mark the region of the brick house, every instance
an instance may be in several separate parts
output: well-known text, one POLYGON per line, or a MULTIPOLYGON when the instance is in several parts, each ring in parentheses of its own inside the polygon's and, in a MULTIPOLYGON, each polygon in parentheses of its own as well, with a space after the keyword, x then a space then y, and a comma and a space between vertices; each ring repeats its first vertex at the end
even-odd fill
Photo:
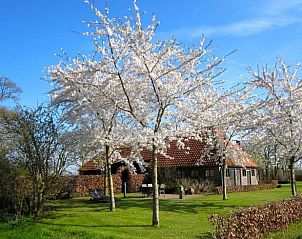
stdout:
MULTIPOLYGON (((175 141, 170 142, 170 146, 167 152, 168 157, 161 154, 158 155, 159 178, 162 180, 168 177, 202 179, 211 181, 216 186, 221 186, 221 168, 212 157, 204 155, 206 144, 198 140, 192 139, 184 141, 184 149, 179 148, 175 141)), ((233 143, 228 147, 233 147, 233 151, 235 151, 237 155, 236 160, 227 157, 227 185, 230 186, 258 185, 258 164, 247 155, 239 144, 233 143)), ((151 151, 144 149, 141 152, 142 157, 146 163, 147 167, 143 169, 140 164, 134 163, 137 174, 145 174, 145 181, 151 182, 148 172, 150 172, 151 160, 151 151)), ((94 159, 91 159, 78 169, 80 175, 102 174, 104 173, 94 159)), ((112 173, 123 173, 125 169, 129 170, 125 164, 121 161, 112 165, 112 173)), ((130 154, 130 149, 124 149, 122 155, 126 156, 130 154)))
MULTIPOLYGON (((176 142, 171 142, 167 154, 172 158, 168 158, 162 155, 159 155, 158 160, 160 174, 165 174, 166 168, 174 168, 176 178, 191 178, 208 180, 214 183, 215 186, 221 186, 221 168, 212 157, 203 155, 203 153, 206 146, 203 142, 191 139, 183 143, 185 143, 186 150, 180 149, 176 144, 176 142)), ((236 160, 231 158, 227 158, 227 186, 258 185, 258 168, 257 163, 248 156, 247 155, 239 144, 235 143, 230 145, 238 155, 236 160)))

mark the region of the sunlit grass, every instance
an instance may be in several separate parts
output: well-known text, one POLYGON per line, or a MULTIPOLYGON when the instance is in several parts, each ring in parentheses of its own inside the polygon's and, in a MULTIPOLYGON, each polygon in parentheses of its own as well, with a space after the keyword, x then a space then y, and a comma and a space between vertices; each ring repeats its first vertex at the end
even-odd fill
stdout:
MULTIPOLYGON (((6 223, 0 223, 0 238, 11 239, 53 238, 72 239, 124 238, 205 238, 208 232, 212 230, 212 226, 208 221, 208 215, 212 213, 227 213, 231 210, 236 210, 241 207, 246 207, 286 198, 290 196, 290 189, 289 185, 283 185, 282 187, 271 190, 236 193, 229 194, 229 199, 225 201, 221 200, 221 195, 209 195, 187 200, 161 200, 160 205, 160 228, 153 228, 151 225, 152 211, 152 202, 150 199, 134 197, 122 198, 117 203, 117 208, 116 212, 109 212, 107 203, 94 203, 89 201, 88 198, 80 198, 69 200, 53 201, 49 204, 56 209, 51 212, 40 220, 27 220, 18 225, 13 225, 6 223)), ((292 234, 296 239, 300 234, 296 230, 302 231, 302 223, 291 227, 285 232, 290 236, 284 236, 284 234, 276 235, 272 238, 285 238, 290 239, 292 234)), ((302 192, 302 185, 300 182, 298 190, 302 192)))

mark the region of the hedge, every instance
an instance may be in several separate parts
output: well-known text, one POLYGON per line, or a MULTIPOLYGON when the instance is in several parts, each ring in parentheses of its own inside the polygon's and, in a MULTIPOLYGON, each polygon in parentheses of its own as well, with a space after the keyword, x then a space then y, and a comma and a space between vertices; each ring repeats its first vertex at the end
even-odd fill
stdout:
MULTIPOLYGON (((55 199, 59 198, 63 199, 64 198, 69 198, 74 196, 77 197, 85 197, 90 196, 90 191, 99 188, 104 191, 104 181, 105 177, 102 175, 78 175, 76 176, 65 176, 61 177, 56 186, 55 184, 55 189, 51 198, 55 199)), ((145 178, 145 174, 138 174, 136 175, 129 175, 127 183, 127 192, 139 192, 142 184, 145 178)), ((121 174, 112 174, 114 189, 114 193, 122 193, 122 183, 121 174)))
MULTIPOLYGON (((277 187, 278 183, 277 181, 273 181, 271 182, 259 183, 259 185, 253 185, 235 186, 227 186, 227 192, 230 193, 235 192, 250 191, 263 190, 272 189, 277 187)), ((217 194, 222 194, 222 187, 220 186, 214 188, 214 193, 217 194)))
POLYGON ((236 212, 231 213, 227 216, 223 216, 214 214, 209 216, 209 220, 213 223, 215 227, 214 238, 225 239, 233 239, 237 238, 248 239, 256 239, 263 238, 264 233, 266 233, 286 229, 290 223, 296 223, 302 219, 302 195, 300 195, 290 199, 259 206, 254 206, 247 209, 242 209, 236 212))

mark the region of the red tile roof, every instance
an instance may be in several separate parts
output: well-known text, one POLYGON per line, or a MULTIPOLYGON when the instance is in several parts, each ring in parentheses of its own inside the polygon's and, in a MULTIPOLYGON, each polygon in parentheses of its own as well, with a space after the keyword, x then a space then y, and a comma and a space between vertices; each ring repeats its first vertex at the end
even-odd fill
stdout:
POLYGON ((86 161, 79 169, 79 171, 87 171, 102 170, 103 168, 104 163, 103 162, 101 159, 102 155, 96 155, 91 158, 91 159, 86 161))
POLYGON ((101 168, 96 161, 96 160, 97 159, 93 158, 89 160, 84 163, 79 169, 79 171, 86 171, 97 170, 101 170, 101 168))
POLYGON ((158 157, 158 163, 159 167, 180 167, 197 166, 198 163, 202 156, 204 149, 205 146, 203 142, 196 140, 188 140, 184 142, 184 145, 183 149, 178 147, 176 141, 172 141, 168 150, 166 154, 170 157, 167 157, 161 154, 158 157))
MULTIPOLYGON (((95 156, 89 160, 87 160, 80 168, 79 166, 79 171, 87 171, 102 170, 102 167, 100 163, 98 163, 99 159, 98 160, 99 155, 97 155, 95 156)), ((151 160, 151 156, 152 156, 150 151, 146 149, 142 149, 140 153, 142 158, 147 162, 150 162, 151 160)), ((131 152, 131 148, 129 147, 125 147, 121 149, 120 148, 120 153, 123 158, 126 158, 130 156, 131 152)))
MULTIPOLYGON (((184 149, 179 148, 176 144, 176 141, 173 141, 170 143, 170 147, 167 152, 168 157, 161 155, 158 156, 158 163, 159 167, 181 167, 204 166, 216 166, 218 165, 213 157, 204 154, 206 144, 198 140, 190 139, 185 141, 184 142, 184 149)), ((227 165, 235 167, 257 167, 257 163, 253 160, 245 153, 240 145, 234 143, 228 147, 234 147, 237 156, 236 159, 230 158, 227 159, 227 165)))
MULTIPOLYGON (((166 156, 162 154, 158 154, 158 167, 186 167, 209 166, 215 166, 219 165, 215 162, 214 158, 204 154, 204 152, 206 145, 205 143, 194 139, 184 140, 184 147, 182 148, 178 147, 176 141, 170 142, 170 146, 167 151, 166 156)), ((228 147, 234 147, 237 155, 237 159, 227 158, 227 166, 240 167, 257 167, 257 163, 252 159, 245 153, 240 145, 234 143, 228 147)), ((90 159, 78 170, 82 171, 89 170, 97 170, 101 168, 97 166, 95 159, 90 159)), ((151 159, 152 155, 151 151, 147 149, 143 149, 140 153, 142 157, 147 163, 151 163, 151 159)), ((131 148, 125 148, 121 150, 121 156, 125 157, 129 156, 131 152, 131 148)))
POLYGON ((228 158, 227 161, 227 165, 230 166, 234 166, 251 167, 258 167, 258 166, 255 160, 254 160, 247 155, 239 144, 235 143, 231 145, 232 148, 233 146, 239 156, 237 160, 232 159, 228 158))

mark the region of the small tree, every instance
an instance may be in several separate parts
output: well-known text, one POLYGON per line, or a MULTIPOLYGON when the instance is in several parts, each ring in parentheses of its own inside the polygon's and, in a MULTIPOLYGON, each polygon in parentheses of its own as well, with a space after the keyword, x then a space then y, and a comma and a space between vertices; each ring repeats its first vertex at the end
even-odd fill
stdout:
POLYGON ((295 163, 300 160, 302 155, 302 150, 301 146, 302 142, 302 136, 301 132, 302 124, 302 120, 301 116, 302 112, 302 82, 300 77, 298 76, 299 64, 291 70, 280 57, 278 61, 273 69, 270 69, 266 66, 256 70, 255 72, 252 68, 249 69, 250 75, 250 84, 256 89, 259 96, 258 101, 259 108, 257 121, 261 129, 271 138, 276 142, 280 151, 280 157, 285 159, 288 164, 290 169, 291 185, 291 190, 293 197, 297 194, 296 190, 295 171, 295 163))
POLYGON ((25 177, 29 179, 32 187, 30 200, 31 212, 35 214, 39 213, 43 208, 44 202, 46 198, 52 191, 52 187, 67 166, 68 160, 68 153, 65 149, 64 145, 60 143, 60 138, 62 130, 62 124, 57 119, 53 111, 39 106, 37 109, 33 110, 18 108, 14 119, 4 118, 4 121, 7 122, 6 126, 8 131, 12 137, 11 139, 13 147, 10 153, 10 160, 15 164, 25 169, 25 177))
POLYGON ((15 101, 17 100, 20 93, 22 93, 22 89, 16 85, 17 84, 9 79, 10 78, 4 77, 0 77, 0 102, 9 99, 11 99, 15 101))
POLYGON ((263 171, 263 178, 268 180, 272 178, 276 178, 278 173, 278 169, 280 166, 283 170, 283 178, 284 176, 284 170, 286 167, 286 163, 283 158, 281 158, 282 153, 280 151, 280 145, 275 142, 274 138, 273 138, 260 128, 255 130, 249 134, 246 140, 246 145, 245 150, 256 160, 258 165, 263 171), (274 167, 272 172, 272 166, 274 167))

